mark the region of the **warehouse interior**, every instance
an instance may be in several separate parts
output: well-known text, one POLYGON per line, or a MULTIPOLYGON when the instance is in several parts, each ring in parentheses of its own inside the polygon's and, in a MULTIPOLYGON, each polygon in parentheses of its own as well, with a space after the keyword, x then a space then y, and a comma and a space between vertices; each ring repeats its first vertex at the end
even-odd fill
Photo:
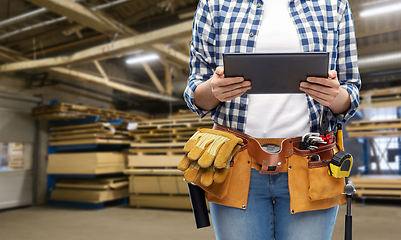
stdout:
MULTIPOLYGON (((186 183, 182 181, 183 173, 176 168, 184 154, 183 145, 199 128, 212 128, 213 122, 208 115, 201 119, 189 110, 183 98, 183 93, 188 80, 193 17, 199 1, 191 0, 0 0, 0 238, 5 240, 28 239, 32 240, 61 239, 215 239, 213 228, 196 229, 186 183)), ((345 148, 353 156, 354 162, 350 179, 355 183, 356 191, 352 201, 353 235, 355 239, 398 239, 400 235, 401 205, 401 0, 348 0, 353 13, 358 49, 359 67, 362 83, 360 94, 360 107, 355 116, 344 126, 345 148)), ((332 239, 343 239, 346 206, 341 204, 332 239)))

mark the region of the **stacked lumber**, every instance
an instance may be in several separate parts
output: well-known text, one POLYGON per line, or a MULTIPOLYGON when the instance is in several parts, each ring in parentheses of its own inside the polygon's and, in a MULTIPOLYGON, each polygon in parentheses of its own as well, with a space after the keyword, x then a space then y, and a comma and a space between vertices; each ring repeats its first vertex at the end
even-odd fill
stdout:
POLYGON ((170 161, 166 162, 158 161, 154 162, 150 161, 144 161, 139 159, 131 160, 131 167, 135 166, 134 168, 125 170, 124 173, 129 175, 129 183, 130 205, 138 207, 150 207, 176 209, 191 209, 191 204, 188 195, 187 185, 183 180, 183 173, 176 168, 176 167, 181 159, 178 156, 175 161, 170 161))
POLYGON ((393 88, 389 88, 377 90, 367 91, 361 92, 360 97, 360 104, 359 109, 372 108, 396 107, 397 107, 401 106, 401 87, 395 87, 393 88))
POLYGON ((209 119, 207 120, 203 120, 196 117, 191 117, 189 118, 163 119, 144 121, 138 122, 135 130, 130 131, 129 134, 133 139, 134 143, 159 143, 163 142, 172 143, 179 143, 186 142, 190 136, 191 136, 198 130, 202 128, 211 128, 213 125, 213 121, 209 119))
POLYGON ((351 125, 346 126, 348 137, 366 137, 389 136, 394 136, 401 135, 401 119, 393 119, 389 120, 377 120, 371 121, 373 120, 354 121, 349 124, 351 125))
POLYGON ((123 198, 128 197, 128 177, 108 178, 103 178, 87 179, 62 179, 57 182, 55 186, 55 189, 51 191, 50 199, 53 200, 69 201, 82 202, 96 203, 110 201, 123 198))
POLYGON ((7 157, 8 165, 9 169, 14 170, 19 170, 24 169, 23 152, 23 143, 14 143, 14 142, 8 144, 8 159, 7 157))
POLYGON ((348 179, 355 184, 356 192, 356 197, 376 198, 397 199, 401 199, 401 176, 393 175, 370 175, 364 176, 351 177, 348 179))
POLYGON ((31 116, 36 119, 57 120, 79 119, 83 118, 92 117, 99 117, 99 121, 121 120, 130 121, 135 121, 146 120, 147 118, 143 116, 133 114, 121 111, 114 110, 108 109, 97 108, 86 106, 67 103, 59 103, 55 104, 45 105, 39 107, 33 108, 31 112, 31 116))
POLYGON ((122 173, 127 167, 126 153, 122 149, 129 148, 131 141, 128 135, 127 124, 122 124, 94 122, 76 124, 75 121, 70 121, 65 125, 58 125, 50 127, 49 140, 49 153, 47 171, 49 182, 48 188, 49 192, 49 199, 48 204, 67 204, 63 206, 74 207, 76 203, 81 207, 89 207, 104 206, 104 202, 115 201, 120 201, 129 196, 128 191, 128 178, 122 173))
POLYGON ((86 144, 98 144, 102 145, 119 144, 130 144, 131 142, 128 136, 128 131, 124 129, 124 125, 117 124, 103 123, 98 122, 94 123, 82 124, 77 124, 62 126, 51 127, 50 129, 51 133, 49 135, 49 146, 77 145, 86 144))
POLYGON ((185 117, 174 116, 167 119, 161 119, 138 122, 135 130, 131 130, 129 133, 133 140, 128 156, 128 169, 123 172, 129 176, 130 205, 138 207, 148 207, 178 209, 191 209, 191 204, 188 195, 187 185, 183 180, 183 173, 176 168, 184 155, 183 148, 187 140, 197 131, 202 128, 211 128, 213 124, 213 120, 201 120, 197 115, 184 113, 180 113, 185 117))

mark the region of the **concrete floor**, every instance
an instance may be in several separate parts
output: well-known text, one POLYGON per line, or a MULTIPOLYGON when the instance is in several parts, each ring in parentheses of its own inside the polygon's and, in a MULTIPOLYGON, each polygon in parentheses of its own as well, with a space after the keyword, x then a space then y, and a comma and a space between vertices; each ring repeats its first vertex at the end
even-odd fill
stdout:
MULTIPOLYGON (((131 208, 127 206, 109 207, 103 210, 86 210, 68 209, 42 206, 44 207, 31 207, 4 211, 0 212, 0 240, 7 240, 82 240, 120 240, 124 239, 147 240, 161 239, 166 240, 197 240, 214 239, 214 233, 212 228, 196 230, 191 211, 178 211, 131 208)), ((401 201, 395 201, 385 204, 369 203, 365 206, 357 202, 353 204, 353 240, 390 240, 401 239, 401 201)), ((344 238, 344 226, 345 204, 340 209, 332 240, 340 240, 344 238)))

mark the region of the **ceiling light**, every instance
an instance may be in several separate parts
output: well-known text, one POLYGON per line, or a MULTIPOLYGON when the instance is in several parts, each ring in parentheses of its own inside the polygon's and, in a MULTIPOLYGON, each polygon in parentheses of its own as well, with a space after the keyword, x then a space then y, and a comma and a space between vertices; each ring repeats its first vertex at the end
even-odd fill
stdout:
POLYGON ((151 55, 146 55, 130 58, 126 60, 126 64, 136 64, 151 61, 159 59, 159 56, 156 54, 149 54, 151 55))
POLYGON ((368 17, 381 14, 397 11, 401 10, 401 3, 398 3, 394 4, 385 6, 368 9, 361 12, 360 11, 360 16, 363 17, 368 17))

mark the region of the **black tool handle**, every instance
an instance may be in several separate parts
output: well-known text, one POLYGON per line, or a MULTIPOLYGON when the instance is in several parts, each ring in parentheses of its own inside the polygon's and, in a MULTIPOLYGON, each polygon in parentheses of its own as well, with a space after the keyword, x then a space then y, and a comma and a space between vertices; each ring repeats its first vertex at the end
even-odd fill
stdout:
POLYGON ((190 197, 194 216, 197 229, 198 229, 210 226, 210 222, 206 203, 204 190, 196 185, 191 183, 187 183, 190 197))
POLYGON ((345 240, 352 240, 352 220, 351 209, 352 195, 350 194, 351 195, 347 195, 347 210, 345 218, 345 240))
POLYGON ((352 240, 352 216, 350 216, 346 215, 345 218, 345 240, 352 240))

